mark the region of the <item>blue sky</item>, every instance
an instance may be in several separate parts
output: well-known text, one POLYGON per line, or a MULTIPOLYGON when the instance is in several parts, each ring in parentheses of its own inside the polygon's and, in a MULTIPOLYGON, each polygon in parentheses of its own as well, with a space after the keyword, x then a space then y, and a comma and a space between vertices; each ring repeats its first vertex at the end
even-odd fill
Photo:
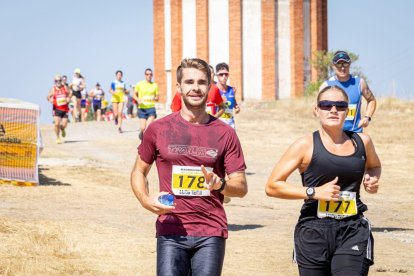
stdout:
POLYGON ((350 0, 342 1, 328 0, 328 48, 331 50, 346 49, 359 55, 359 59, 355 64, 361 67, 368 79, 370 87, 376 96, 392 96, 404 99, 414 99, 414 90, 410 85, 410 79, 413 72, 412 67, 414 56, 411 52, 414 48, 414 37, 412 33, 414 29, 414 19, 411 14, 414 7, 414 1, 406 0, 397 0, 393 1, 383 0, 350 0))
MULTIPOLYGON (((16 98, 39 104, 42 109, 41 122, 51 122, 51 106, 46 100, 47 93, 53 84, 53 76, 58 73, 68 75, 70 81, 74 68, 79 67, 86 78, 88 90, 99 81, 107 92, 116 70, 120 69, 124 71, 124 79, 129 86, 142 79, 145 68, 153 66, 153 37, 152 0, 121 0, 117 1, 79 0, 64 1, 48 0, 29 1, 15 0, 11 1, 0 1, 0 77, 1 84, 0 97, 16 98)), ((411 12, 414 8, 414 1, 360 0, 335 1, 328 0, 328 45, 330 50, 345 49, 360 55, 356 65, 360 66, 370 82, 370 86, 375 95, 381 96, 388 95, 404 98, 414 99, 414 90, 409 86, 410 68, 414 61, 411 51, 414 47, 414 38, 412 34, 414 22, 411 12)))

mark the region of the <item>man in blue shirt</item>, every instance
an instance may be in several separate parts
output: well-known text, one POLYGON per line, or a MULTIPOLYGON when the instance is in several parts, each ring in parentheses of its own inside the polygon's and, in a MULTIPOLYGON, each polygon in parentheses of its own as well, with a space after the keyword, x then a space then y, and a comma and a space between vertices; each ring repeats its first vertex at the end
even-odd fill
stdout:
POLYGON ((376 100, 366 81, 358 76, 354 76, 350 74, 350 70, 351 60, 347 52, 343 51, 337 51, 334 55, 332 61, 332 67, 335 73, 335 75, 323 82, 319 90, 320 91, 328 86, 338 86, 345 90, 349 98, 349 110, 344 125, 344 130, 356 132, 362 132, 364 128, 368 126, 375 111, 376 107, 376 100), (365 115, 361 117, 361 110, 362 96, 367 101, 367 105, 365 115))

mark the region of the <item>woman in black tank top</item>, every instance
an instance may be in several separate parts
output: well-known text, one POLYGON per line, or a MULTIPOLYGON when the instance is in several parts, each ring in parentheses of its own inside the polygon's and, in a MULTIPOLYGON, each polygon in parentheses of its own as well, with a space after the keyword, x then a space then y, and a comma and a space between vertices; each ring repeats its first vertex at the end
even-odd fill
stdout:
POLYGON ((294 261, 298 264, 300 275, 334 275, 338 273, 349 273, 346 275, 366 275, 373 262, 373 240, 369 223, 363 214, 369 208, 360 200, 360 188, 361 182, 368 193, 376 193, 379 186, 378 182, 381 174, 381 164, 371 139, 367 134, 361 133, 344 132, 342 128, 346 117, 353 114, 348 114, 348 97, 345 91, 336 86, 328 86, 319 92, 314 110, 320 121, 320 127, 318 131, 301 138, 294 142, 284 154, 274 168, 266 185, 266 192, 268 196, 286 199, 303 199, 304 203, 301 210, 298 223, 295 228, 294 261), (297 168, 300 172, 302 180, 302 187, 286 182, 288 178, 297 168))

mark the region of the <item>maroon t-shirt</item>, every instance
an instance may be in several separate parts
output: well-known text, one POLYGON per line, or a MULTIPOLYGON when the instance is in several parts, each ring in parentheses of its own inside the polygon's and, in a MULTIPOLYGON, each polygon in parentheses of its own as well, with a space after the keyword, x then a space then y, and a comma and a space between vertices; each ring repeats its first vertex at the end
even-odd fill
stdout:
MULTIPOLYGON (((152 164, 155 160, 158 172, 160 191, 172 192, 172 171, 173 165, 198 167, 202 165, 212 168, 217 175, 222 178, 227 174, 239 171, 244 171, 246 167, 243 154, 239 140, 234 130, 226 124, 212 116, 208 124, 194 124, 182 119, 180 112, 176 112, 152 123, 145 132, 143 139, 138 149, 139 156, 145 163, 152 164)), ((228 234, 227 220, 223 205, 223 194, 212 190, 210 196, 184 196, 176 195, 176 208, 170 213, 158 217, 156 224, 157 236, 170 235, 197 236, 218 236, 227 238, 228 234)))

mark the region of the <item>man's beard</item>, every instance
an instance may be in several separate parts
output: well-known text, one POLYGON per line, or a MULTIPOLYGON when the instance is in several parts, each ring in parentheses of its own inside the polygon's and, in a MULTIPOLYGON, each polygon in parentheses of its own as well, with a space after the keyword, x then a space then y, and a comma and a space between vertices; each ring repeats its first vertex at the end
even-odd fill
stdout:
POLYGON ((201 109, 205 110, 205 108, 207 100, 207 95, 206 98, 205 96, 203 100, 196 103, 193 103, 188 100, 185 96, 182 96, 184 104, 187 108, 188 109, 201 109))

